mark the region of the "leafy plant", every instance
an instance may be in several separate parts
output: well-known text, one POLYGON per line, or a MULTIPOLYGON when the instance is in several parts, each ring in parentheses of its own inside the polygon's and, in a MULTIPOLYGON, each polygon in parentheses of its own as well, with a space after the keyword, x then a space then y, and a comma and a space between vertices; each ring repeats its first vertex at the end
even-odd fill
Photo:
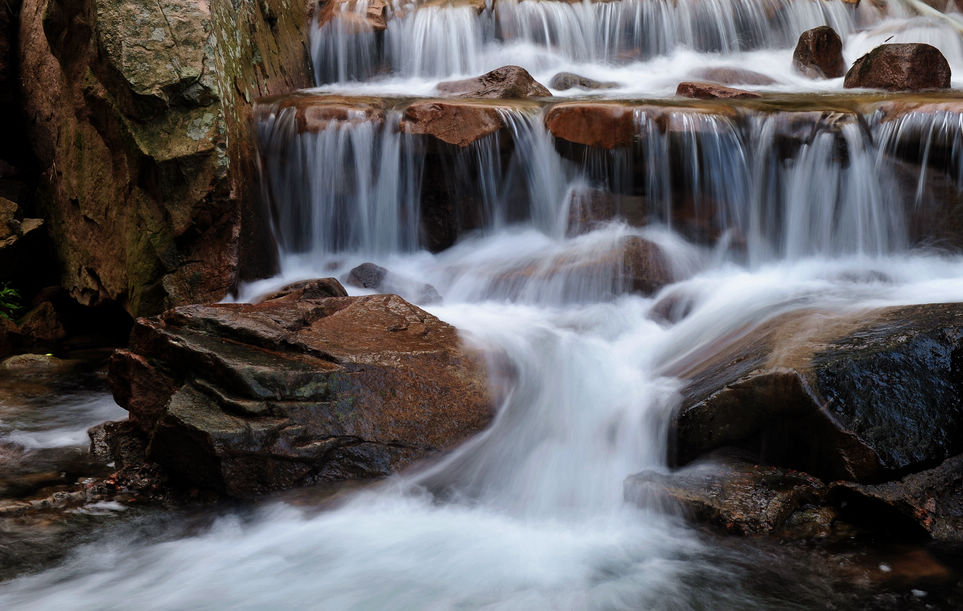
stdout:
POLYGON ((2 283, 0 286, 0 317, 12 320, 17 313, 23 309, 21 302, 22 298, 18 290, 10 286, 9 283, 2 283))

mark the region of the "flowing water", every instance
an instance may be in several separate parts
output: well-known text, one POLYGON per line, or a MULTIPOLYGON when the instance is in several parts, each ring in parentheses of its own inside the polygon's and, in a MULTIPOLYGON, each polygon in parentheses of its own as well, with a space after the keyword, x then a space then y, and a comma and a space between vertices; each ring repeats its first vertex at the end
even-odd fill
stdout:
MULTIPOLYGON (((963 256, 914 233, 912 217, 927 205, 931 178, 957 193, 963 190, 963 117, 949 112, 908 114, 893 122, 874 114, 812 119, 790 111, 714 114, 676 108, 658 123, 644 109, 636 113, 640 155, 596 154, 574 159, 559 155, 538 106, 501 110, 507 128, 466 148, 447 161, 444 192, 473 206, 455 245, 436 254, 425 251, 420 219, 428 163, 416 143, 396 129, 402 114, 390 109, 382 125, 357 118, 299 135, 292 112, 267 106, 258 113, 264 179, 282 260, 282 275, 244 287, 243 300, 302 278, 342 275, 363 261, 388 267, 400 293, 415 302, 427 282, 444 300, 422 306, 460 329, 465 340, 510 360, 514 374, 492 427, 447 456, 320 510, 284 501, 224 514, 199 531, 129 544, 118 534, 78 550, 59 567, 0 584, 0 607, 37 608, 579 609, 812 608, 831 603, 838 594, 789 557, 775 561, 793 570, 781 572, 743 550, 714 546, 662 506, 623 502, 624 477, 646 469, 665 470, 667 428, 682 383, 667 373, 695 358, 718 337, 788 310, 816 307, 843 312, 891 304, 963 301, 963 256), (656 244, 665 255, 673 282, 652 296, 636 295, 613 261, 626 241, 638 238, 656 244), (608 221, 574 232, 570 209, 581 195, 599 187, 647 202, 645 226, 608 221), (666 303, 679 314, 665 319, 666 303)), ((847 59, 891 36, 936 40, 958 74, 963 74, 958 15, 935 16, 891 3, 889 14, 834 2, 639 0, 593 4, 522 1, 456 8, 392 6, 386 32, 351 33, 336 21, 319 30, 312 42, 324 91, 428 94, 439 80, 474 74, 507 63, 521 63, 541 78, 562 68, 623 83, 614 95, 667 96, 683 72, 696 67, 740 64, 779 78, 775 89, 837 89, 840 81, 808 82, 787 69, 792 45, 800 30, 827 22, 845 35, 847 59)))

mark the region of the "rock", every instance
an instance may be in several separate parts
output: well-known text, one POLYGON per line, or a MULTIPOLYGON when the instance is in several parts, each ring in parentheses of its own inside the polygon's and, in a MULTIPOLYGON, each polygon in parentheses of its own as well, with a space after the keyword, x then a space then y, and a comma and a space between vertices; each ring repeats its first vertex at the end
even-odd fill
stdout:
POLYGON ((761 98, 760 94, 744 90, 727 87, 711 83, 686 81, 678 84, 676 96, 700 99, 734 99, 761 98))
POLYGON ((60 359, 48 354, 21 354, 9 357, 0 362, 0 369, 9 372, 16 372, 20 374, 43 373, 69 370, 78 364, 74 362, 60 359))
POLYGON ((21 223, 17 216, 19 212, 19 206, 14 202, 0 196, 0 243, 12 236, 19 236, 21 228, 21 223))
POLYGON ((554 105, 545 115, 545 122, 548 129, 556 138, 580 145, 610 149, 630 146, 637 138, 639 128, 636 122, 633 108, 618 104, 596 103, 588 104, 580 103, 554 105))
POLYGON ((776 84, 777 81, 766 75, 749 70, 733 67, 711 67, 695 70, 689 73, 692 77, 701 80, 710 81, 726 85, 739 85, 762 86, 776 84))
POLYGON ((460 97, 510 99, 508 98, 550 97, 551 93, 542 85, 535 81, 525 69, 518 66, 509 65, 494 70, 479 77, 463 80, 442 82, 437 85, 437 90, 442 94, 460 97))
POLYGON ((464 148, 480 139, 490 135, 505 127, 504 122, 496 107, 462 103, 432 102, 415 102, 406 109, 400 127, 404 133, 429 135, 443 142, 464 148))
POLYGON ((485 291, 485 295, 498 295, 513 299, 533 293, 543 299, 552 294, 562 299, 584 299, 588 293, 597 299, 604 295, 614 296, 629 293, 650 294, 675 280, 668 261, 657 245, 639 236, 627 235, 614 240, 609 236, 575 243, 567 250, 512 269, 495 273, 485 291))
POLYGON ((846 72, 846 68, 842 53, 842 42, 838 34, 830 26, 820 26, 806 31, 800 35, 793 55, 792 64, 794 69, 802 74, 811 78, 837 78, 843 76, 846 72))
POLYGON ((631 226, 640 227, 647 225, 646 203, 642 197, 617 194, 600 189, 576 188, 569 193, 567 235, 571 236, 587 233, 601 224, 619 219, 631 226))
POLYGON ((338 26, 346 33, 356 33, 378 31, 384 31, 387 27, 386 4, 385 0, 329 0, 323 3, 317 17, 317 24, 319 29, 330 23, 338 26))
POLYGON ((304 299, 321 299, 329 297, 348 297, 347 293, 343 286, 334 278, 326 278, 301 281, 289 284, 273 292, 255 299, 254 304, 269 301, 298 301, 304 299))
POLYGON ((114 396, 149 437, 149 455, 180 481, 238 496, 245 496, 322 481, 379 477, 398 470, 416 460, 448 449, 488 425, 494 412, 481 356, 460 344, 456 329, 397 297, 382 295, 180 307, 153 319, 139 319, 132 334, 130 350, 117 352, 111 359, 110 378, 114 396))
POLYGON ((933 540, 955 543, 963 543, 963 456, 955 456, 945 461, 937 467, 909 475, 899 480, 875 485, 868 485, 849 482, 836 482, 830 490, 837 503, 844 504, 853 513, 872 517, 877 521, 879 529, 899 533, 910 533, 923 530, 933 540))
POLYGON ((682 405, 673 426, 673 459, 684 464, 715 448, 735 445, 754 452, 759 462, 803 470, 822 478, 874 482, 926 468, 963 451, 963 377, 959 376, 963 355, 963 304, 932 304, 887 308, 847 316, 806 310, 787 314, 732 334, 701 354, 697 363, 676 363, 668 373, 687 379, 682 405))
POLYGON ((345 279, 346 285, 369 289, 384 293, 396 294, 417 303, 427 304, 441 302, 441 297, 435 288, 431 285, 417 282, 390 272, 384 268, 369 262, 353 268, 345 279))
POLYGON ((19 321, 19 333, 23 338, 24 345, 35 345, 51 347, 67 336, 57 312, 51 302, 45 301, 29 311, 19 321))
POLYGON ((832 524, 836 516, 835 510, 825 505, 827 487, 820 480, 802 472, 735 461, 723 463, 705 463, 668 474, 647 471, 628 477, 624 483, 625 500, 645 507, 657 503, 681 510, 690 520, 712 524, 731 534, 742 535, 776 535, 787 538, 827 537, 832 531, 832 524))
POLYGON ((569 72, 560 72, 552 77, 549 83, 549 88, 560 90, 565 90, 577 88, 593 90, 617 88, 620 84, 613 82, 604 82, 595 80, 569 72))
POLYGON ((249 118, 254 98, 312 85, 305 33, 308 4, 281 0, 169 0, 148 4, 128 0, 24 1, 18 42, 23 88, 24 107, 32 145, 42 173, 40 203, 62 272, 61 282, 72 298, 84 305, 121 304, 133 315, 157 312, 174 304, 221 299, 237 281, 273 273, 277 258, 260 203, 249 118))
POLYGON ((376 125, 383 123, 385 112, 384 102, 380 100, 361 98, 347 98, 340 96, 327 96, 296 94, 265 99, 258 103, 263 112, 280 113, 294 111, 296 116, 298 132, 320 132, 332 125, 348 123, 356 124, 369 123, 376 125))
POLYGON ((860 88, 881 89, 893 91, 916 91, 928 89, 946 89, 950 87, 951 71, 949 64, 938 48, 923 43, 881 44, 856 61, 846 74, 844 82, 844 88, 860 88))

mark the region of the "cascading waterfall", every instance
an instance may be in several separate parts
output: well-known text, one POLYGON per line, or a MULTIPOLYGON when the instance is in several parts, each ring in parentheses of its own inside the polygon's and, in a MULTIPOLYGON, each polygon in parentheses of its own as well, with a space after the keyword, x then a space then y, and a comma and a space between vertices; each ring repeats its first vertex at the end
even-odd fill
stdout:
POLYGON ((502 128, 461 148, 403 130, 408 96, 432 92, 439 80, 474 75, 510 62, 524 65, 541 78, 574 65, 591 76, 627 80, 612 96, 665 97, 693 66, 744 66, 776 77, 775 89, 839 89, 839 80, 813 83, 789 72, 790 50, 801 30, 826 23, 845 35, 847 59, 893 36, 936 35, 955 72, 963 65, 955 14, 938 17, 893 1, 885 14, 875 6, 806 0, 628 0, 594 3, 499 0, 482 4, 391 3, 383 33, 362 24, 376 2, 353 0, 311 36, 317 76, 327 92, 397 95, 380 99, 377 113, 353 108, 310 127, 299 124, 298 104, 264 103, 257 111, 261 179, 281 253, 282 275, 243 287, 241 298, 251 298, 297 279, 343 275, 368 260, 417 285, 432 284, 444 300, 424 306, 489 353, 504 397, 493 426, 452 453, 318 511, 278 501, 245 513, 228 510, 210 526, 130 545, 106 537, 49 571, 0 584, 0 607, 151 608, 221 607, 581 609, 826 607, 818 576, 792 570, 775 594, 751 589, 758 563, 706 544, 658 502, 637 507, 623 502, 624 477, 645 469, 666 471, 667 429, 683 383, 668 373, 699 359, 709 345, 775 315, 803 307, 844 312, 893 304, 963 301, 963 257, 913 232, 914 220, 933 206, 933 190, 963 200, 963 115, 915 100, 918 110, 839 111, 839 98, 822 99, 727 107, 659 102, 634 104, 634 143, 617 151, 565 145, 547 130, 544 103, 495 103, 502 128), (637 294, 622 273, 628 245, 652 244, 663 255, 668 285, 648 295, 637 294), (597 196, 622 216, 581 222, 577 208, 597 196))

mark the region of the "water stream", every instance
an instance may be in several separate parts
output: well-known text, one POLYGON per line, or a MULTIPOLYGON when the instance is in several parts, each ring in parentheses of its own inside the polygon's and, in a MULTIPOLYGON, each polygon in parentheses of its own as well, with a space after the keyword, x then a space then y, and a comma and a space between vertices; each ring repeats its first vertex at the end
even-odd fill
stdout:
MULTIPOLYGON (((732 117, 679 110, 657 126, 644 111, 636 115, 644 162, 604 155, 578 160, 559 155, 538 108, 502 111, 507 128, 466 148, 451 163, 450 194, 472 201, 478 216, 462 227, 455 246, 434 254, 425 249, 420 224, 426 172, 422 150, 397 129, 401 113, 390 110, 383 124, 355 120, 333 123, 319 133, 298 134, 292 112, 265 108, 257 125, 282 262, 282 275, 245 286, 239 299, 248 299, 297 279, 342 275, 361 262, 372 261, 390 269, 403 296, 418 302, 418 287, 431 283, 443 299, 422 307, 459 328, 467 341, 508 358, 517 375, 490 429, 444 457, 321 510, 281 501, 225 513, 200 531, 131 545, 115 536, 78 550, 59 567, 0 584, 0 607, 40 609, 269 609, 549 609, 813 608, 834 597, 803 567, 783 574, 735 550, 713 546, 664 507, 625 504, 622 491, 624 477, 646 469, 665 470, 667 426, 682 383, 666 372, 731 331, 792 309, 816 307, 843 312, 892 304, 963 301, 963 256, 912 234, 910 217, 925 203, 927 172, 939 174, 952 189, 963 190, 963 117, 953 113, 912 114, 888 123, 873 114, 812 123, 806 137, 784 146, 798 115, 777 111, 732 117), (673 282, 650 297, 634 294, 610 261, 628 238, 653 242, 664 252, 673 282), (648 219, 644 227, 613 220, 573 233, 569 209, 581 191, 604 188, 646 201, 648 219), (670 296, 687 314, 673 323, 658 314, 670 296), (921 159, 922 174, 900 179, 907 156, 921 159), (693 208, 680 217, 683 200, 693 208)), ((393 6, 386 33, 348 34, 330 23, 312 39, 325 92, 428 94, 439 81, 518 62, 541 78, 563 68, 625 83, 612 95, 669 96, 681 73, 694 67, 738 64, 778 77, 777 89, 840 88, 840 82, 809 82, 788 70, 794 38, 805 28, 828 22, 847 37, 847 59, 891 35, 937 39, 957 74, 963 74, 958 14, 940 18, 891 9, 888 16, 836 2, 639 0, 594 4, 508 0, 481 9, 393 6)))

